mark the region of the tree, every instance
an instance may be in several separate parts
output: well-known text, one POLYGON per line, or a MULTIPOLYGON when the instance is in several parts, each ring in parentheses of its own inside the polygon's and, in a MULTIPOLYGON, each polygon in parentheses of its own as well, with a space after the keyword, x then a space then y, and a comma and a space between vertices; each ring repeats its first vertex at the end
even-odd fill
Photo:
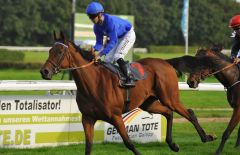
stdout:
POLYGON ((136 42, 137 46, 139 46, 143 47, 147 45, 154 44, 161 44, 162 39, 168 35, 167 32, 169 29, 169 22, 165 19, 164 18, 164 12, 163 7, 160 2, 160 0, 147 0, 149 1, 141 0, 130 0, 130 5, 131 9, 129 9, 131 14, 135 16, 136 34, 137 38, 136 42))
MULTIPOLYGON (((52 34, 53 30, 63 30, 68 35, 70 34, 71 14, 72 5, 71 4, 72 0, 56 0, 52 1, 32 0, 7 0, 3 1, 0 1, 0 45, 28 45, 37 46, 35 45, 48 46, 52 44, 52 34)), ((135 16, 136 46, 144 47, 152 44, 155 45, 175 45, 177 44, 184 45, 184 41, 180 27, 180 23, 182 14, 182 1, 176 0, 101 0, 106 12, 112 14, 122 14, 135 16)), ((228 28, 229 21, 232 16, 239 13, 240 4, 233 0, 189 0, 189 45, 205 46, 209 46, 214 43, 222 43, 225 47, 229 48, 231 43, 229 35, 230 37, 232 30, 228 28)), ((76 0, 76 11, 85 13, 86 7, 93 0, 76 0)), ((100 0, 94 0, 98 2, 100 0)))
POLYGON ((51 1, 33 0, 8 0, 6 1, 0 1, 0 12, 1 16, 0 25, 0 37, 1 35, 0 44, 3 45, 49 45, 52 41, 52 35, 53 30, 62 30, 69 33, 70 23, 71 5, 70 1, 60 0, 51 1))

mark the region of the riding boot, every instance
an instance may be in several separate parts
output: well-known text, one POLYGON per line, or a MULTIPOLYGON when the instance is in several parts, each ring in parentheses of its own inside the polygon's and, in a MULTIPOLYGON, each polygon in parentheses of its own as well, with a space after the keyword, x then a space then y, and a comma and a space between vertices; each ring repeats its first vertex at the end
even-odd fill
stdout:
POLYGON ((121 58, 117 60, 118 66, 119 64, 120 69, 123 73, 126 78, 126 80, 124 84, 122 84, 126 87, 134 87, 135 85, 135 83, 130 73, 130 67, 128 63, 126 62, 121 58))

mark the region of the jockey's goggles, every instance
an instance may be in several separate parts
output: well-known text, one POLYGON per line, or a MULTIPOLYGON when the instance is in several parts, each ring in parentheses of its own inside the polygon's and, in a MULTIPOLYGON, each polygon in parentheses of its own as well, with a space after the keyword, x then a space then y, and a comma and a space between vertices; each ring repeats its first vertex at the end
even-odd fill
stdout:
POLYGON ((240 28, 240 26, 235 27, 232 29, 236 30, 239 30, 240 28))
POLYGON ((88 14, 88 17, 91 19, 93 19, 97 17, 99 15, 97 14, 88 14))

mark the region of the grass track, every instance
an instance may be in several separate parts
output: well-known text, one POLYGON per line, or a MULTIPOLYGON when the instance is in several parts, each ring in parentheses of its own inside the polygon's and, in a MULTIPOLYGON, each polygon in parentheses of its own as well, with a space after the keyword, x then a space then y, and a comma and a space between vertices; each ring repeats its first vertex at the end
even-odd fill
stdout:
MULTIPOLYGON (((227 125, 227 123, 201 123, 206 132, 217 135, 218 139, 212 142, 206 143, 202 143, 196 131, 192 125, 189 122, 185 123, 177 123, 173 125, 173 139, 180 147, 180 151, 177 153, 171 152, 166 143, 154 143, 140 144, 136 144, 136 148, 144 155, 213 155, 220 142, 221 136, 227 125)), ((53 147, 49 148, 27 149, 0 149, 0 154, 3 155, 84 155, 84 144, 80 144, 76 145, 53 147)), ((115 155, 133 155, 122 143, 119 144, 111 143, 103 144, 94 144, 92 155, 106 155, 110 154, 115 155)), ((237 128, 236 128, 227 142, 223 151, 222 155, 236 155, 240 153, 240 148, 234 148, 235 141, 237 136, 237 128)))

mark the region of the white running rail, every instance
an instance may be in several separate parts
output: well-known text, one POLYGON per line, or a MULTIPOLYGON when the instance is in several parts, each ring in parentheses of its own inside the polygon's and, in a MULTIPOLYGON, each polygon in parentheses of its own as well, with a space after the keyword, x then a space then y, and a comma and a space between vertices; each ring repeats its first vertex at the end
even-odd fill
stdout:
MULTIPOLYGON (((67 80, 53 80, 49 81, 45 80, 3 80, 1 81, 0 82, 0 91, 17 91, 26 90, 24 91, 31 90, 76 90, 76 86, 74 82, 75 81, 67 80)), ((198 88, 194 89, 188 87, 188 85, 184 82, 180 82, 178 83, 180 91, 181 90, 189 90, 208 91, 223 91, 225 90, 222 84, 218 83, 200 83, 198 88)))

